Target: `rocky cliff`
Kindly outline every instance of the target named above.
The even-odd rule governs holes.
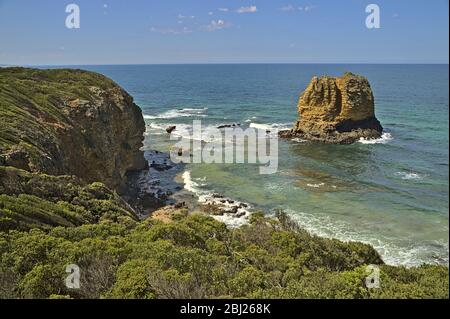
[[[380,138],[383,129],[375,115],[373,94],[369,83],[366,78],[350,73],[345,73],[343,77],[331,77],[325,76],[320,78],[314,77],[299,99],[298,107],[299,119],[292,130],[281,132],[281,137],[298,137],[309,140],[330,143],[349,144],[354,142],[361,138]]]
[[[119,190],[126,184],[126,172],[145,168],[147,163],[141,150],[145,125],[140,108],[134,103],[131,96],[111,80],[99,74],[80,70],[42,70],[22,68],[2,68],[0,72],[0,166],[11,166],[31,172],[36,172],[54,175],[75,175],[86,183],[101,182],[114,189]]]

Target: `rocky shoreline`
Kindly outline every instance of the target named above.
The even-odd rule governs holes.
[[[0,119],[0,236],[1,240],[0,277],[0,298],[74,299],[127,298],[133,299],[270,298],[402,298],[408,297],[448,298],[448,266],[431,266],[408,269],[385,265],[379,253],[371,245],[355,242],[347,242],[310,235],[281,211],[273,218],[257,212],[250,217],[252,206],[202,189],[199,180],[192,180],[186,165],[173,163],[167,153],[141,150],[145,124],[140,110],[129,95],[115,83],[99,74],[77,70],[42,70],[18,68],[0,69]],[[382,289],[365,289],[366,265],[377,265],[383,275]],[[64,264],[82,269],[79,289],[68,288]]]
[[[138,171],[132,171],[127,174],[127,181],[126,190],[121,197],[131,205],[140,219],[162,215],[168,216],[173,212],[183,208],[190,212],[195,211],[199,211],[208,214],[232,227],[244,224],[250,215],[250,205],[245,203],[228,198],[218,193],[206,194],[198,194],[185,188],[185,181],[182,181],[180,177],[185,172],[186,166],[182,163],[175,163],[171,161],[169,153],[162,152],[154,150],[144,152],[145,159],[148,161],[148,168]]]
[[[279,132],[279,137],[287,139],[298,139],[327,144],[351,144],[363,139],[369,140],[378,139],[382,136],[383,129],[379,121],[374,117],[372,118],[359,121],[349,121],[343,122],[338,125],[333,125],[327,128],[324,128],[322,132],[317,132],[301,129],[297,127],[289,130],[283,130]]]
[[[175,193],[183,189],[183,185],[175,182],[175,176],[180,173],[183,168],[182,165],[171,162],[168,154],[157,151],[145,151],[144,156],[148,164],[148,168],[138,171],[128,172],[127,179],[126,191],[121,195],[135,210],[141,218],[148,216],[154,211],[167,205],[175,204],[175,200],[172,197]]]
[[[251,211],[252,207],[247,203],[242,202],[229,198],[217,193],[212,194],[204,195],[199,198],[199,202],[201,206],[201,210],[212,216],[214,218],[224,223],[230,227],[238,227],[248,223],[249,218],[252,213]]]

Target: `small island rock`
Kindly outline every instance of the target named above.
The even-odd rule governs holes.
[[[371,139],[381,137],[383,129],[380,123],[375,116],[374,97],[369,82],[366,78],[348,72],[342,77],[314,77],[299,99],[298,107],[299,119],[291,130],[281,131],[279,136],[287,138],[296,138],[332,144],[351,144],[362,138]]]

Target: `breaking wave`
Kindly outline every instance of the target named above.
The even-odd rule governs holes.
[[[406,180],[421,180],[425,177],[423,175],[413,172],[396,172],[395,175],[400,177],[401,179]]]
[[[448,242],[432,240],[426,243],[418,244],[408,239],[404,239],[401,245],[394,243],[392,238],[385,238],[376,236],[367,231],[356,231],[352,225],[334,220],[330,216],[313,214],[306,213],[287,209],[286,212],[303,228],[313,234],[322,237],[331,238],[335,238],[346,242],[351,241],[363,242],[372,246],[379,252],[385,263],[392,265],[402,265],[408,267],[420,266],[425,263],[444,264],[448,265],[449,261],[448,248],[449,250]]]
[[[206,107],[202,108],[186,108],[174,110],[170,110],[157,115],[143,115],[144,119],[154,120],[157,119],[170,119],[182,117],[206,117],[207,115],[203,113],[206,113],[208,109],[209,108]]]
[[[234,228],[239,227],[248,223],[248,219],[251,214],[250,210],[251,206],[249,204],[230,199],[219,195],[209,191],[202,190],[201,187],[205,185],[205,183],[199,184],[197,180],[193,180],[189,171],[185,171],[182,175],[184,183],[184,189],[195,194],[198,198],[198,202],[203,205],[208,204],[214,205],[220,208],[224,213],[221,215],[213,215],[212,217],[217,220],[224,223],[229,227]],[[197,179],[203,181],[204,183],[204,179]]]
[[[366,144],[386,144],[394,139],[391,134],[392,133],[383,133],[381,137],[377,139],[369,139],[361,137],[359,141],[359,143]]]
[[[282,123],[264,124],[252,123],[254,122],[250,123],[249,127],[252,128],[270,131],[271,130],[282,130],[290,128],[292,125],[292,123]]]

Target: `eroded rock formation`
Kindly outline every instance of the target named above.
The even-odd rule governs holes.
[[[325,76],[320,78],[314,77],[299,99],[298,107],[298,111],[300,118],[291,130],[281,132],[280,137],[296,137],[308,140],[327,143],[348,144],[352,143],[362,138],[380,138],[383,129],[380,123],[375,117],[374,102],[374,97],[369,83],[366,78],[350,73],[345,73],[343,77],[331,77]]]
[[[29,171],[57,175],[74,175],[88,183],[98,181],[119,191],[126,184],[126,172],[145,168],[147,163],[141,150],[145,125],[140,108],[134,103],[131,96],[111,80],[99,74],[78,70],[41,70],[21,68],[0,68],[0,110],[2,122],[0,129],[0,165],[15,167]]]

